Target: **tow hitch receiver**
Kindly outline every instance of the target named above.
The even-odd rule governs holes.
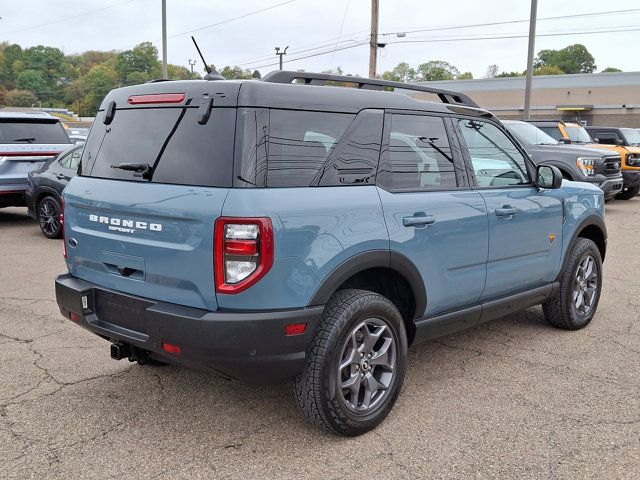
[[[149,352],[144,349],[127,344],[128,343],[118,342],[120,343],[115,343],[110,346],[111,359],[120,360],[127,358],[131,362],[137,362],[142,365],[149,363]]]

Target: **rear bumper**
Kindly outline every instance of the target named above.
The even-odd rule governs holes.
[[[189,367],[214,371],[225,376],[255,383],[276,384],[292,378],[302,369],[307,348],[314,333],[316,324],[323,310],[323,306],[290,310],[254,312],[222,311],[213,312],[129,295],[107,289],[66,274],[57,276],[55,284],[57,302],[63,315],[71,320],[71,312],[77,314],[76,324],[114,343],[123,342],[150,352],[153,358],[182,364]],[[284,330],[288,323],[307,323],[305,334],[285,337]],[[176,355],[163,351],[162,342],[180,346],[180,354]],[[83,296],[86,303],[83,309]]]
[[[5,189],[0,187],[0,208],[8,207],[13,206],[22,207],[26,206],[25,195],[25,189],[17,189],[9,188]]]

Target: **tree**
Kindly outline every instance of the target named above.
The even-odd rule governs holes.
[[[533,75],[556,75],[563,74],[566,73],[559,68],[555,66],[549,65],[543,65],[543,66],[533,70]]]
[[[227,79],[249,79],[253,78],[251,70],[244,70],[237,66],[233,67],[229,66],[225,66],[220,72],[221,75]]]
[[[402,62],[395,66],[391,71],[385,71],[381,76],[382,79],[391,81],[404,82],[415,82],[417,73],[415,69],[405,62]]]
[[[34,70],[41,72],[46,79],[49,86],[53,87],[61,78],[66,76],[67,68],[65,57],[62,51],[57,48],[38,45],[24,50],[22,57],[25,71]]]
[[[158,49],[150,42],[144,42],[137,45],[132,49],[121,52],[117,55],[115,68],[121,83],[125,85],[130,85],[161,77],[161,67],[158,58]]]
[[[422,64],[417,67],[417,72],[418,76],[417,80],[422,81],[447,80],[452,80],[458,76],[459,72],[457,68],[445,61],[437,60],[433,60]]]
[[[610,73],[617,72],[621,72],[623,71],[619,69],[614,67],[608,67],[604,69],[603,69],[601,73]]]
[[[525,73],[521,72],[517,72],[511,71],[513,72],[506,72],[504,71],[496,75],[496,78],[515,77],[520,77],[525,75]]]
[[[5,99],[7,106],[18,107],[30,107],[38,101],[36,97],[31,91],[16,89],[14,89],[7,92]]]
[[[566,47],[560,50],[541,50],[538,54],[534,61],[534,69],[538,69],[544,66],[551,66],[556,67],[568,74],[585,73],[593,73],[596,69],[594,57],[590,54],[584,45],[579,44],[575,44]]]
[[[9,82],[13,81],[15,77],[13,69],[14,62],[21,61],[23,53],[22,49],[19,45],[15,44],[10,44],[3,42],[0,46],[0,50],[4,56],[5,72],[3,79]]]
[[[473,79],[473,74],[470,72],[463,72],[456,77],[456,79],[463,80],[469,79]]]
[[[37,70],[23,70],[17,77],[15,82],[17,89],[27,90],[31,91],[41,98],[46,97],[48,92],[48,84],[47,79],[44,74]]]
[[[83,80],[83,87],[85,93],[82,99],[81,115],[94,115],[98,109],[102,100],[108,92],[117,86],[118,76],[115,70],[111,69],[104,65],[97,65],[90,70]]]
[[[493,78],[497,77],[499,72],[499,68],[497,64],[492,64],[487,67],[486,78]]]
[[[189,69],[185,67],[172,64],[167,64],[168,77],[173,80],[187,80],[191,78],[191,73]]]
[[[251,76],[255,79],[261,79],[261,73],[257,69],[253,71]]]

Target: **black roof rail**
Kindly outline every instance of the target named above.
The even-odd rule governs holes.
[[[328,74],[291,71],[273,71],[263,77],[261,81],[273,83],[291,83],[295,80],[303,80],[305,85],[324,85],[328,82],[342,82],[356,84],[358,89],[382,90],[386,87],[391,87],[395,89],[399,89],[431,93],[437,95],[442,103],[467,106],[476,108],[480,108],[471,98],[463,93],[421,85],[376,79]]]

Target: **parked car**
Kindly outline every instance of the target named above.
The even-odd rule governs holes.
[[[42,233],[50,239],[61,238],[62,232],[60,217],[62,210],[61,206],[62,202],[61,195],[69,180],[75,176],[79,167],[83,147],[82,143],[67,150],[47,161],[41,166],[28,174],[28,182],[25,197],[29,215],[39,222]]]
[[[621,168],[623,176],[623,187],[621,192],[617,194],[615,198],[625,200],[635,197],[640,191],[640,147],[633,146],[629,145],[625,146],[611,142],[609,144],[604,137],[597,143],[590,135],[590,134],[581,124],[556,120],[532,120],[528,122],[537,126],[553,137],[559,139],[564,143],[583,145],[589,148],[602,148],[615,151],[621,156]]]
[[[25,194],[28,172],[39,167],[47,160],[56,155],[69,146],[70,141],[58,118],[40,112],[32,113],[0,111],[0,207],[17,206],[25,206]]]
[[[556,166],[534,165],[523,148],[493,115],[461,93],[372,79],[279,70],[258,81],[193,80],[144,84],[112,90],[101,104],[83,152],[80,173],[64,188],[64,244],[68,272],[55,279],[56,297],[62,314],[78,325],[110,341],[114,359],[171,361],[248,381],[271,383],[294,379],[296,400],[305,416],[316,425],[343,435],[359,435],[374,428],[386,417],[398,397],[407,368],[407,346],[469,327],[541,303],[547,320],[556,327],[573,330],[585,327],[595,315],[600,295],[606,244],[603,191],[589,183],[565,182]],[[441,103],[417,100],[388,88],[432,92]],[[326,82],[344,82],[360,88],[328,87]]]
[[[556,140],[537,127],[524,121],[504,120],[503,124],[514,134],[523,145],[536,165],[544,164],[557,166],[565,179],[591,183],[603,190],[606,200],[612,199],[623,189],[623,178],[621,172],[621,159],[619,154],[614,151],[591,149],[577,145],[569,145],[561,144]]]

